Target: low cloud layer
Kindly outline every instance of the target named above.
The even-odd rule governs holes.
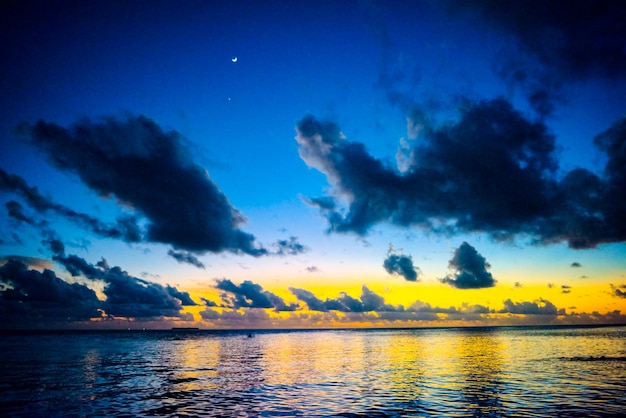
[[[108,315],[119,317],[149,318],[162,317],[186,317],[181,312],[182,306],[196,305],[187,292],[182,292],[169,285],[165,287],[157,283],[131,276],[127,272],[116,266],[112,267],[103,259],[94,265],[75,255],[58,255],[53,258],[66,268],[71,275],[76,277],[80,276],[93,281],[97,281],[104,284],[103,292],[107,299],[101,303],[101,309]]]
[[[558,309],[554,304],[547,300],[541,299],[535,302],[521,302],[517,303],[512,301],[511,299],[504,300],[504,308],[498,311],[499,313],[503,313],[527,315],[550,315],[554,316],[559,315],[565,315],[565,309]]]
[[[228,251],[256,256],[264,255],[268,252],[256,244],[255,237],[242,231],[240,227],[245,221],[243,215],[233,207],[205,170],[194,162],[182,136],[175,131],[165,131],[152,120],[144,116],[129,116],[122,119],[108,118],[95,122],[84,118],[68,128],[47,122],[40,121],[33,125],[23,124],[18,129],[32,145],[41,150],[51,164],[60,170],[75,174],[89,187],[101,196],[113,195],[125,205],[130,206],[149,221],[144,240],[169,244],[176,249],[199,253]]]
[[[486,288],[495,286],[496,282],[492,275],[488,270],[491,267],[484,257],[477,252],[475,248],[470,245],[466,242],[463,242],[460,247],[456,249],[452,258],[449,262],[449,267],[453,272],[440,280],[443,282],[459,289],[473,289]]]
[[[201,320],[217,326],[245,328],[249,325],[278,326],[282,324],[298,326],[350,324],[437,323],[442,324],[448,321],[465,321],[496,324],[505,317],[517,323],[533,323],[533,318],[542,323],[590,323],[612,319],[612,323],[624,318],[617,311],[606,315],[578,313],[567,314],[565,310],[544,299],[517,302],[507,299],[498,311],[487,306],[465,304],[461,306],[440,307],[418,300],[408,306],[387,304],[382,296],[363,286],[359,297],[354,297],[342,291],[337,298],[321,299],[308,290],[293,288],[289,289],[301,304],[290,303],[249,280],[237,285],[226,279],[221,279],[216,287],[223,292],[221,305],[203,298],[205,309],[199,312]],[[0,318],[6,321],[19,321],[23,324],[63,323],[93,319],[133,318],[137,320],[163,319],[167,317],[180,320],[192,320],[191,315],[180,312],[184,306],[198,306],[187,293],[169,285],[165,286],[130,276],[118,267],[110,267],[104,259],[94,265],[75,255],[55,257],[73,276],[101,285],[106,299],[98,299],[95,291],[84,283],[69,283],[47,269],[40,271],[31,269],[20,259],[9,259],[0,266]],[[615,296],[625,298],[624,286],[611,286]],[[270,316],[269,311],[288,313],[279,318]]]
[[[263,289],[260,285],[247,280],[238,285],[227,279],[219,279],[216,284],[216,288],[223,291],[221,297],[225,306],[233,309],[246,308],[271,308],[278,312],[283,311],[292,311],[298,308],[296,304],[288,304],[280,297],[270,292]]]
[[[0,266],[0,317],[3,321],[28,323],[35,319],[43,321],[68,320],[85,320],[102,316],[99,310],[101,303],[93,290],[83,284],[75,283],[69,283],[56,276],[52,270],[45,269],[41,272],[30,268],[21,261],[13,259]]]
[[[330,232],[365,234],[376,224],[386,222],[404,226],[412,226],[447,234],[480,232],[488,234],[498,240],[509,240],[519,237],[528,238],[535,244],[566,242],[572,249],[593,248],[599,244],[626,241],[626,202],[622,192],[626,186],[626,119],[619,120],[611,128],[595,137],[594,144],[608,156],[605,168],[601,173],[593,173],[585,169],[575,169],[560,177],[556,154],[555,139],[543,122],[531,120],[518,111],[505,98],[466,103],[460,110],[456,121],[433,127],[417,113],[411,117],[414,123],[423,125],[422,138],[409,152],[402,171],[391,164],[370,155],[363,144],[346,140],[337,125],[307,116],[298,123],[296,140],[299,146],[299,154],[306,164],[323,172],[333,187],[327,196],[308,198],[309,204],[318,207],[327,219]]]
[[[395,307],[385,303],[384,298],[363,285],[360,299],[357,299],[342,291],[338,298],[322,300],[318,298],[310,291],[293,287],[289,288],[292,294],[300,301],[305,303],[309,310],[325,312],[329,311],[350,312],[370,312],[374,311],[381,312],[386,312],[401,311],[405,309],[401,306]]]

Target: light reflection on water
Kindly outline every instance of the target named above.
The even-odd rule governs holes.
[[[245,333],[165,332],[120,332],[1,335],[0,340],[0,414],[16,416],[349,416],[618,416],[626,407],[626,327],[608,328],[488,328],[476,329],[258,332],[250,339]]]

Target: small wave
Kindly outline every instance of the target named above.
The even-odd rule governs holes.
[[[606,361],[619,362],[626,361],[626,356],[613,357],[609,356],[576,356],[572,357],[561,357],[558,359],[565,361],[575,361],[586,362],[601,361],[599,362]]]

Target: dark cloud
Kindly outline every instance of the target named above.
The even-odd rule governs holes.
[[[527,121],[505,101],[500,99],[468,105],[457,123],[427,130],[425,141],[412,150],[412,158],[406,171],[401,173],[390,165],[370,156],[362,144],[342,140],[337,126],[307,117],[298,125],[300,154],[306,163],[324,172],[342,200],[348,203],[347,214],[340,211],[340,200],[336,199],[334,209],[324,209],[333,231],[363,234],[375,223],[387,221],[405,226],[416,225],[435,230],[445,229],[454,232],[484,231],[499,236],[523,231],[523,226],[541,213],[548,191],[543,179],[549,173],[553,172],[556,166],[551,153],[554,148],[554,139],[543,124]],[[441,226],[442,220],[448,222]]]
[[[84,259],[75,255],[69,255],[61,254],[52,258],[61,264],[72,276],[77,277],[82,275],[93,280],[98,280],[103,273],[103,270],[99,269],[88,262]],[[108,264],[104,261],[99,262],[103,267],[104,269],[108,269]]]
[[[292,236],[287,240],[278,240],[275,244],[276,249],[275,254],[280,256],[287,255],[296,255],[304,253],[309,249],[299,242],[297,237]]]
[[[35,224],[35,221],[26,215],[24,214],[23,207],[19,202],[12,200],[5,203],[5,208],[6,206],[8,216],[17,220],[23,222],[30,224]]]
[[[574,268],[578,268],[582,267],[581,263],[577,262],[572,262],[570,266],[570,267]]]
[[[245,308],[271,308],[278,312],[283,311],[294,311],[299,307],[294,304],[288,304],[280,297],[268,291],[263,290],[261,285],[245,280],[238,286],[228,279],[218,279],[216,288],[227,292],[227,294],[222,294],[222,300],[226,306],[234,309]]]
[[[384,269],[390,274],[396,274],[402,276],[408,281],[417,281],[419,268],[417,268],[413,265],[413,261],[411,255],[397,254],[389,253],[383,264]]]
[[[571,286],[567,285],[562,285],[561,288],[561,293],[566,294],[572,293],[571,292]]]
[[[547,300],[541,299],[535,302],[523,302],[515,303],[510,299],[504,300],[504,308],[497,312],[502,313],[519,314],[528,315],[550,315],[554,316],[559,315],[564,315],[565,313],[564,309],[557,309],[556,306]]]
[[[345,140],[337,125],[307,116],[296,126],[300,157],[310,166],[323,172],[334,189],[326,197],[306,199],[308,203],[319,208],[329,222],[329,231],[365,235],[374,224],[388,222],[403,226],[414,226],[446,234],[479,232],[486,233],[498,240],[529,238],[534,245],[567,242],[572,249],[591,248],[603,243],[626,241],[626,202],[621,191],[626,188],[626,119],[619,120],[612,128],[594,138],[594,144],[608,156],[604,172],[598,175],[583,169],[575,169],[559,178],[554,137],[543,122],[529,120],[503,98],[485,101],[467,102],[460,107],[458,120],[435,126],[424,121],[422,138],[410,151],[402,171],[397,167],[371,156],[362,144]]]
[[[191,298],[188,292],[183,292],[172,286],[168,285],[166,287],[167,294],[168,293],[172,296],[180,300],[182,306],[197,306],[198,304],[194,301]]]
[[[338,298],[322,300],[318,298],[310,291],[291,287],[289,290],[295,295],[297,299],[305,303],[309,310],[326,312],[329,311],[352,312],[370,312],[374,311],[381,312],[385,311],[388,312],[392,311],[403,310],[401,306],[395,307],[385,303],[383,297],[373,292],[363,285],[360,299],[357,299],[342,291]]]
[[[594,145],[607,155],[607,161],[603,173],[602,189],[599,221],[600,225],[600,239],[607,235],[611,242],[622,242],[626,236],[626,221],[624,217],[626,210],[626,199],[623,192],[626,188],[626,117],[622,117],[608,129],[594,138]]]
[[[299,300],[303,302],[307,305],[308,309],[314,311],[320,311],[324,312],[329,310],[328,309],[325,304],[325,302],[316,297],[313,293],[307,290],[291,287],[289,289],[292,294]]]
[[[385,304],[385,299],[381,296],[375,293],[370,290],[364,285],[361,291],[361,302],[363,305],[363,312],[380,311],[387,311],[395,309],[390,305]]]
[[[65,252],[65,246],[63,242],[57,237],[53,235],[42,240],[42,244],[49,248],[51,252],[55,255],[63,255]]]
[[[509,4],[495,0],[450,2],[454,9],[475,11],[488,26],[503,32],[511,37],[498,37],[507,41],[497,57],[497,61],[493,64],[497,72],[510,88],[520,88],[525,95],[530,106],[542,117],[551,114],[557,105],[568,100],[563,88],[565,82],[578,81],[597,77],[622,80],[626,74],[626,31],[622,22],[626,19],[626,9],[618,2],[607,0],[594,1],[588,0],[577,1],[561,0],[550,1],[532,0]]]
[[[194,255],[188,252],[184,251],[175,251],[170,249],[167,254],[180,263],[184,263],[189,264],[198,268],[205,269],[205,265]]]
[[[101,303],[93,290],[82,284],[76,283],[69,283],[57,277],[53,271],[46,269],[42,272],[31,270],[20,260],[12,259],[0,267],[0,317],[5,321],[27,321],[34,318],[42,321],[63,320],[83,320],[102,316],[98,310]],[[3,322],[4,326],[8,325],[7,322]]]
[[[309,199],[309,203],[317,206],[326,213],[331,230],[338,232],[352,231],[363,235],[373,223],[392,217],[396,205],[389,199],[400,191],[400,179],[398,175],[384,166],[380,161],[371,157],[361,143],[354,143],[343,140],[338,126],[329,122],[321,122],[311,117],[305,117],[298,125],[296,139],[299,145],[299,154],[308,165],[325,173],[330,183],[334,185],[342,196],[350,202],[350,212],[344,216],[338,211],[339,203],[330,197]]]
[[[0,190],[14,193],[20,196],[33,209],[40,213],[51,212],[95,233],[101,237],[118,239],[122,239],[128,242],[138,242],[143,238],[135,216],[120,216],[114,224],[107,224],[94,217],[87,214],[77,212],[63,205],[57,203],[41,194],[36,187],[30,187],[22,177],[8,173],[0,168]],[[32,225],[42,226],[42,222],[37,222],[24,214],[23,207],[19,202],[9,200],[6,204],[9,216]]]
[[[330,310],[335,310],[345,312],[364,312],[364,306],[361,300],[355,298],[344,292],[341,292],[338,298],[331,300],[327,300],[326,303]]]
[[[308,266],[307,268],[306,266],[306,271],[313,273],[318,272],[320,271],[318,267],[314,266]]]
[[[620,285],[616,286],[612,284],[611,283],[612,294],[617,297],[622,298],[626,298],[626,285]]]
[[[201,297],[202,302],[205,306],[210,307],[217,307],[218,305],[217,303],[211,300]]]
[[[0,265],[2,265],[9,261],[18,261],[25,265],[29,268],[46,269],[52,269],[53,265],[49,260],[39,258],[35,257],[16,255],[6,255],[4,256],[0,256]]]
[[[0,245],[4,245],[15,244],[22,245],[24,244],[22,240],[18,234],[14,232],[9,233],[4,231],[0,231]]]
[[[181,311],[183,305],[197,305],[190,299],[188,292],[181,292],[170,286],[165,287],[159,284],[131,276],[119,267],[110,267],[104,258],[94,265],[75,255],[55,256],[54,260],[62,264],[72,276],[82,276],[91,280],[103,282],[106,299],[102,304],[102,309],[109,315],[120,317],[149,318],[164,317],[186,317]]]
[[[548,1],[536,0],[528,0],[521,2],[504,2],[496,0],[476,0],[452,3],[460,7],[478,11],[484,18],[485,22],[506,31],[514,36],[525,50],[546,66],[551,68],[563,77],[580,79],[592,76],[625,77],[626,73],[626,9],[619,1],[607,0],[581,1],[559,0]]]
[[[259,256],[268,253],[265,249],[255,246],[255,237],[238,229],[246,221],[242,214],[231,205],[227,198],[210,178],[206,170],[196,164],[185,145],[185,140],[177,131],[165,131],[152,120],[144,116],[129,116],[122,119],[106,118],[96,123],[84,118],[68,128],[39,120],[35,125],[23,124],[18,130],[28,138],[30,142],[47,156],[50,163],[59,169],[76,174],[88,186],[102,196],[113,195],[149,220],[145,240],[170,244],[175,248],[198,253],[228,251]]]
[[[463,242],[460,247],[456,249],[452,258],[449,262],[449,268],[455,272],[440,280],[445,283],[460,289],[474,289],[492,287],[497,283],[489,271],[490,265],[483,256],[478,253],[475,248],[470,245],[466,242]]]
[[[542,227],[546,242],[567,241],[570,247],[575,249],[592,248],[599,244],[626,241],[626,200],[623,192],[626,188],[626,118],[621,118],[608,129],[595,137],[593,143],[598,149],[606,154],[607,158],[603,172],[598,175],[584,169],[576,169],[569,172],[560,183],[552,205],[555,210]]]

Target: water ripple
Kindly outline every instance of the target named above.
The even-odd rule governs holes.
[[[336,331],[258,333],[253,340],[237,333],[117,333],[6,335],[0,341],[3,357],[0,363],[0,412],[6,416],[169,416],[250,417],[255,416],[352,417],[457,416],[470,417],[619,416],[626,407],[626,328],[434,330]]]

